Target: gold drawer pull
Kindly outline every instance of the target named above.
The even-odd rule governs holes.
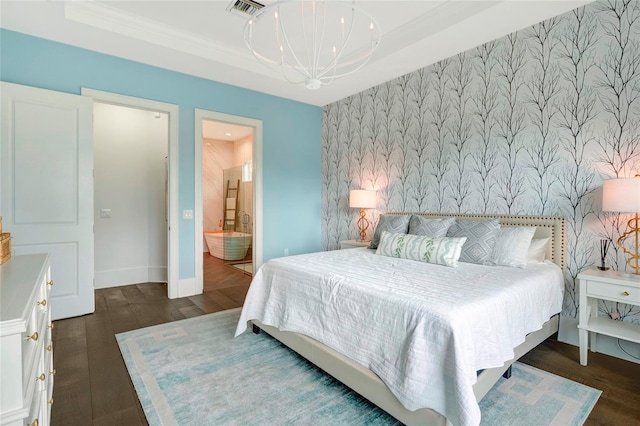
[[[53,286],[54,283],[53,280],[51,280],[47,282],[47,285],[52,286]]]
[[[38,426],[39,424],[37,417],[33,422],[28,424],[27,426]]]
[[[52,323],[46,328],[51,329],[55,328],[54,327],[54,324]]]
[[[26,336],[26,340],[30,340],[37,341],[38,339],[38,332],[34,332],[32,335],[28,336]]]
[[[47,302],[46,303],[46,299],[41,300],[43,301],[38,301],[37,304],[42,306],[46,306]]]
[[[48,404],[51,405],[53,405],[54,401],[54,399],[52,398],[48,400]]]
[[[41,380],[39,381],[44,381],[46,378],[46,376],[43,372],[40,376],[36,377],[36,381]]]
[[[50,374],[53,376],[55,376],[56,372],[56,371],[54,368],[51,372],[50,370]]]
[[[52,346],[50,343],[45,349],[50,352],[52,351]]]
[[[625,296],[629,296],[630,295],[628,291],[624,291],[623,294]]]

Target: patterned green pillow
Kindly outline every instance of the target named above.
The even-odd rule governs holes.
[[[392,257],[415,260],[430,263],[456,267],[461,253],[462,247],[466,241],[466,237],[448,237],[436,238],[406,234],[398,234],[382,231],[380,242],[376,250],[376,254]]]

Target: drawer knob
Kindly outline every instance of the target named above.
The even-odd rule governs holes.
[[[52,398],[48,400],[48,404],[51,405],[53,405],[54,401],[54,399]]]
[[[56,371],[54,368],[51,372],[50,370],[50,374],[53,376],[55,376],[56,372]]]
[[[630,295],[628,291],[624,291],[623,294],[625,296],[629,296]]]
[[[36,381],[41,380],[39,381],[44,381],[46,378],[46,376],[43,372],[40,376],[36,377]]]
[[[51,324],[46,328],[50,329],[53,329],[54,328],[54,324],[53,323]]]
[[[52,346],[50,343],[45,349],[50,352],[52,351]]]
[[[37,417],[33,422],[28,424],[27,426],[38,426],[39,424]]]
[[[47,285],[52,286],[53,286],[54,283],[53,280],[51,280],[47,282]]]
[[[34,332],[32,335],[28,336],[26,336],[26,340],[30,340],[37,341],[38,339],[38,332]]]
[[[42,306],[46,306],[47,302],[46,303],[46,299],[41,300],[43,301],[38,301],[37,304]]]

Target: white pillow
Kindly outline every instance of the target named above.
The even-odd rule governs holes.
[[[546,257],[547,249],[550,240],[549,236],[545,238],[540,238],[532,239],[528,250],[527,263],[543,263]]]
[[[466,240],[466,237],[457,238],[453,237],[445,237],[437,238],[422,236],[390,233],[386,231],[382,231],[380,242],[376,250],[376,254],[392,257],[415,260],[430,263],[456,267],[459,259],[462,248]]]
[[[527,257],[532,238],[536,229],[535,227],[507,227],[499,229],[497,239],[490,259],[486,264],[525,268],[527,261]]]

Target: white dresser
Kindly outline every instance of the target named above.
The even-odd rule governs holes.
[[[49,425],[55,371],[53,367],[53,349],[51,337],[52,327],[49,300],[51,286],[49,256],[45,254],[14,256],[6,263],[0,266],[0,425],[21,425],[42,426]]]

